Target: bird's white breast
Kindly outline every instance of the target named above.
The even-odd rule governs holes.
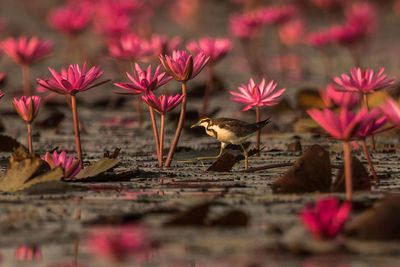
[[[217,137],[216,139],[222,142],[230,143],[234,144],[238,144],[242,143],[243,139],[242,141],[243,138],[239,138],[232,132],[226,129],[220,127],[216,125],[212,125],[208,127],[209,129],[214,131],[217,133]],[[207,135],[208,134],[212,136],[215,137],[212,132],[213,131],[207,131]]]

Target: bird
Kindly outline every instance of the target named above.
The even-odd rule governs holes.
[[[246,149],[244,148],[243,143],[250,137],[265,126],[270,122],[270,118],[259,122],[253,123],[248,123],[240,120],[228,118],[218,118],[214,120],[208,117],[202,117],[197,123],[192,125],[191,128],[198,127],[204,127],[207,134],[213,137],[221,142],[221,146],[220,151],[218,155],[213,157],[200,157],[196,160],[217,159],[221,157],[224,149],[228,144],[240,145],[244,153],[245,159],[245,169],[249,168],[248,167],[248,154]]]

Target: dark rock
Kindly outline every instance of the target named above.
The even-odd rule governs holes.
[[[331,165],[328,151],[318,145],[314,145],[307,149],[288,171],[287,173],[277,179],[272,186],[274,193],[299,193],[322,192],[328,192],[331,185]]]
[[[372,188],[371,187],[369,176],[367,171],[363,165],[357,158],[353,157],[352,158],[352,177],[353,191],[368,191]],[[342,165],[340,169],[337,177],[332,185],[331,190],[333,192],[345,192],[345,184],[344,165]]]
[[[400,209],[400,193],[394,193],[387,196],[373,207],[373,208],[362,213],[351,221],[345,229],[346,234],[354,238],[368,240],[400,240],[400,216],[398,216]]]

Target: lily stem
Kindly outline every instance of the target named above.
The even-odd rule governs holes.
[[[373,166],[373,164],[371,160],[365,140],[364,138],[363,140],[361,140],[362,147],[366,158],[372,174],[374,179],[377,183],[379,183],[379,179]]]
[[[75,133],[76,149],[77,151],[79,164],[82,169],[83,169],[83,165],[82,152],[80,137],[79,127],[79,123],[77,107],[76,102],[76,96],[72,94],[71,97],[71,101],[73,116],[73,121]]]
[[[158,132],[157,126],[154,114],[154,111],[152,107],[150,105],[149,108],[153,128],[154,139],[155,137],[156,152],[158,160],[159,167],[163,166],[162,165],[162,159],[160,156],[160,148]]]
[[[181,110],[180,116],[174,139],[170,148],[169,151],[165,164],[166,167],[169,167],[171,163],[173,155],[175,151],[183,126],[183,123],[185,118],[186,112],[186,86],[186,82],[182,82],[182,93],[184,96],[182,101]]]
[[[31,123],[27,123],[28,135],[28,141],[29,153],[32,154],[33,154],[32,138],[31,125]]]
[[[346,199],[349,201],[353,200],[352,199],[352,169],[351,164],[352,166],[351,149],[350,144],[348,141],[344,141],[343,143],[344,159],[345,171]]]
[[[162,113],[161,116],[161,121],[160,138],[160,149],[159,147],[160,154],[160,158],[162,164],[163,158],[163,148],[164,134],[165,118],[165,114]]]
[[[260,147],[260,139],[261,133],[259,129],[256,134],[256,148],[258,151],[256,154],[257,157],[261,156],[260,155],[260,151],[259,153]],[[260,107],[257,106],[256,109],[256,123],[260,122]]]

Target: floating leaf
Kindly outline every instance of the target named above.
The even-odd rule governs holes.
[[[48,164],[44,161],[37,155],[28,155],[22,147],[16,149],[13,155],[10,159],[10,165],[6,172],[0,179],[0,190],[8,192],[15,192],[29,187],[35,184],[50,181],[60,181],[63,176],[63,169],[60,167],[50,170]]]
[[[320,192],[328,192],[331,185],[331,165],[328,151],[318,145],[314,145],[305,151],[292,167],[282,176],[276,180],[272,186],[274,193],[297,193]]]
[[[215,226],[222,227],[220,226],[227,227],[243,227],[247,226],[249,221],[249,217],[247,214],[240,210],[232,210],[226,214],[212,221],[210,225]]]
[[[203,203],[192,207],[188,210],[181,212],[177,214],[171,219],[165,223],[163,224],[166,226],[203,226],[206,224],[206,220],[209,210],[209,203]]]
[[[35,123],[35,127],[47,129],[57,128],[65,118],[65,117],[64,113],[61,112],[56,110],[44,119]]]
[[[75,180],[84,179],[98,175],[111,169],[116,166],[119,162],[119,160],[114,158],[104,158],[92,163],[92,164],[82,170],[76,175]]]
[[[369,176],[367,171],[364,166],[356,157],[352,157],[352,186],[354,191],[369,191],[371,190],[371,186]],[[344,165],[342,165],[337,176],[335,181],[332,185],[331,191],[334,192],[345,192],[345,184]]]
[[[228,152],[226,152],[207,169],[207,171],[224,172],[229,172],[235,164],[236,162],[236,157],[230,153]]]

